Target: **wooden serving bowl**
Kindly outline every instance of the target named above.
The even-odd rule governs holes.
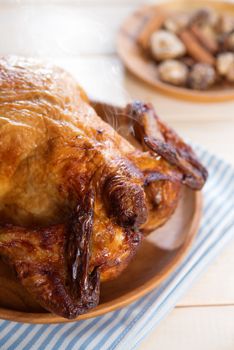
[[[117,39],[117,50],[120,57],[129,71],[145,82],[149,84],[157,90],[170,96],[196,102],[214,102],[232,100],[234,99],[234,87],[229,84],[216,86],[206,91],[191,90],[191,89],[181,87],[177,87],[163,82],[159,80],[158,76],[156,63],[140,48],[136,41],[138,33],[142,28],[146,20],[150,15],[152,11],[165,14],[166,16],[176,11],[191,11],[194,9],[204,7],[208,7],[216,9],[220,13],[227,13],[234,17],[234,3],[222,1],[196,0],[197,1],[175,0],[177,1],[164,2],[159,5],[145,5],[130,15],[123,23],[119,31]]]
[[[95,317],[125,306],[131,303],[149,292],[166,279],[178,266],[185,255],[189,250],[193,240],[197,234],[200,222],[202,209],[202,196],[200,192],[194,192],[184,187],[180,200],[179,205],[169,221],[161,228],[150,234],[144,241],[138,252],[126,270],[115,280],[103,283],[101,286],[101,295],[100,304],[94,309],[85,314],[78,317],[77,320],[81,320]],[[68,320],[43,310],[37,303],[18,282],[12,270],[0,260],[0,318],[2,319],[20,322],[35,323],[59,323],[70,322]],[[105,117],[106,108],[114,113],[118,114],[120,110],[116,107],[100,103],[92,103],[99,115]]]

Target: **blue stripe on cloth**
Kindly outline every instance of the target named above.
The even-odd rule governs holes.
[[[204,190],[204,203],[203,216],[200,230],[190,252],[175,272],[159,287],[144,297],[125,308],[94,319],[73,323],[54,325],[27,325],[4,321],[0,321],[0,349],[7,350],[81,350],[95,350],[134,349],[139,343],[169,312],[192,283],[224,246],[234,235],[234,171],[232,167],[196,145],[195,149],[201,159],[208,168],[209,172],[209,178]]]
[[[152,309],[152,305],[157,296],[153,293],[152,297],[149,299],[147,305],[141,311],[137,316],[136,318],[131,321],[131,322],[125,330],[121,332],[121,336],[117,339],[115,341],[109,349],[114,349],[119,343],[133,327],[142,318],[147,314],[147,319],[146,323],[149,322],[149,318],[151,320],[149,312],[149,309]],[[164,302],[166,303],[171,295],[172,294],[174,295],[176,288],[181,287],[181,283],[196,266],[199,262],[207,253],[206,251],[197,261],[197,263],[192,266],[188,272],[183,275],[183,277],[170,292],[163,301]],[[160,289],[160,294],[162,294],[168,285],[167,283],[167,285]],[[163,304],[160,302],[158,307],[157,310],[153,310],[158,312],[159,308],[161,308]],[[143,324],[140,328],[144,328],[145,324]],[[233,224],[234,223],[230,224],[233,225]],[[213,246],[214,245],[210,246],[213,247]]]
[[[200,261],[206,257],[210,250],[214,248],[214,247],[220,240],[219,238],[213,242],[205,252],[201,255],[191,267],[182,277],[182,278],[178,280],[176,284],[171,290],[169,294],[166,294],[166,296],[163,300],[163,302],[168,302],[169,298],[173,296],[173,299],[175,294],[174,293],[181,285],[184,281],[187,281],[187,276],[198,266],[199,266]],[[230,226],[231,228],[234,223],[233,221],[227,228],[224,233],[229,232]],[[163,303],[160,303],[158,309],[162,308]],[[143,323],[142,326],[143,327],[147,325]],[[148,303],[148,308],[150,305],[150,303]],[[165,286],[163,289],[165,290]],[[122,335],[123,337],[123,334]]]
[[[83,323],[87,325],[80,331],[78,331],[79,329],[79,323],[77,326],[76,322],[70,329],[70,331],[68,329],[68,335],[71,331],[72,332],[77,329],[78,333],[76,331],[76,333],[72,339],[71,339],[69,343],[66,347],[66,349],[68,349],[70,345],[71,342],[75,339],[77,339],[78,343],[79,341],[82,336],[83,335],[87,333],[92,326],[97,324],[99,321],[99,319],[97,318],[88,322],[86,321]],[[58,349],[62,349],[63,347],[63,342],[64,342],[66,338],[62,337],[59,340],[59,341],[56,346],[57,346],[57,348],[55,347],[53,348],[54,350]]]
[[[17,324],[12,325],[14,324],[11,325],[14,327],[10,327],[9,331],[5,334],[4,335],[4,336],[0,338],[0,349],[4,348],[4,344],[8,341],[9,337],[17,331],[22,325],[17,323]]]
[[[24,340],[26,336],[27,337],[28,334],[32,332],[32,330],[33,330],[31,326],[29,326],[22,332],[21,332],[20,336],[15,340],[14,341],[8,348],[8,350],[14,350],[18,344],[19,344],[23,341],[21,340]]]
[[[30,350],[32,349],[34,344],[38,339],[41,336],[39,335],[43,335],[43,333],[48,327],[48,325],[41,325],[39,329],[29,341],[24,347],[22,347],[22,350]],[[33,324],[32,326],[31,324],[31,328],[34,328]],[[21,350],[21,348],[19,348],[20,350]],[[19,347],[19,344],[18,345]],[[17,350],[17,347],[16,348]]]
[[[2,321],[0,325],[0,335],[1,333],[9,324],[10,323],[6,321]]]
[[[40,346],[39,345],[38,350],[44,350],[47,345],[49,345],[50,342],[56,334],[56,333],[60,331],[60,329],[64,328],[64,325],[63,324],[59,324],[61,325],[54,326],[52,330],[50,331],[48,335],[44,340]]]
[[[92,334],[92,338],[94,338],[98,336],[99,332],[102,332],[108,324],[113,322],[116,318],[118,318],[119,311],[117,311],[116,314],[114,314],[110,317],[98,327],[94,330]],[[86,350],[88,345],[90,344],[90,339],[88,338],[86,338],[84,342],[79,344],[79,349],[82,350]],[[75,337],[72,341],[68,344],[67,349],[72,349],[77,343],[77,339],[79,339]]]
[[[178,288],[175,295],[175,290],[172,291],[174,292],[172,295],[173,301],[171,309],[169,306],[168,311],[170,311],[173,306],[175,301],[178,301],[181,296],[181,290],[183,294],[184,293],[184,289],[180,288],[182,287],[182,283],[178,284],[179,290]],[[216,248],[220,243],[220,239],[218,238],[215,243],[211,246],[209,250],[205,252],[203,258],[208,256],[211,262],[211,260],[217,255],[215,254],[210,255],[210,249],[214,249],[216,245]],[[233,225],[234,223],[231,223],[227,230],[222,238],[222,242],[226,237],[226,233],[231,233],[233,236],[233,232],[229,229],[233,229]],[[163,309],[165,311],[166,306],[164,305],[166,300],[167,304],[166,305],[170,305],[167,298],[163,303],[160,304],[159,308]],[[157,311],[157,321],[161,321],[161,319],[168,314],[164,312],[162,316],[160,319],[159,314],[159,309]],[[148,331],[154,327],[157,323],[153,322],[153,319],[151,319],[151,324]],[[141,326],[142,330],[143,330],[147,333],[146,324],[142,325]],[[201,269],[202,267],[203,269],[203,263],[198,262],[197,266]],[[187,283],[187,287],[184,287],[184,284],[182,288],[186,288],[189,286],[188,283],[189,281],[190,283],[190,279],[185,280]],[[193,271],[195,271],[195,266],[193,266]],[[111,349],[115,348],[112,345]],[[131,348],[135,348],[135,345],[132,347]],[[140,341],[143,337],[140,337]],[[137,340],[136,345],[138,342]]]

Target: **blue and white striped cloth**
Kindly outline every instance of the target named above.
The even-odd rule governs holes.
[[[7,350],[39,350],[66,350],[71,349],[78,350],[135,349],[139,343],[171,310],[192,283],[217,254],[234,235],[234,170],[231,166],[200,148],[196,146],[196,150],[202,161],[207,167],[209,171],[209,179],[204,190],[204,210],[201,228],[192,248],[189,254],[174,274],[157,289],[128,307],[97,318],[74,323],[54,325],[34,325],[22,324],[6,321],[0,321],[0,350]]]

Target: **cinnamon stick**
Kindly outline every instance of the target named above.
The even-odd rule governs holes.
[[[209,51],[213,54],[217,52],[218,50],[218,46],[217,42],[213,39],[212,38],[208,38],[197,25],[193,25],[190,27],[191,31],[201,44]]]
[[[181,39],[186,47],[187,51],[190,55],[190,56],[196,60],[196,61],[213,65],[215,64],[215,59],[208,50],[203,47],[199,42],[192,32],[188,29],[183,30],[179,33]]]
[[[162,24],[163,24],[166,17],[164,13],[157,10],[153,12],[145,24],[142,29],[139,33],[137,39],[138,44],[145,50],[149,49],[149,46],[150,38],[153,32],[161,28]]]

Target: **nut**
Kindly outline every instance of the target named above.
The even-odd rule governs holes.
[[[228,52],[224,53],[222,53],[217,56],[217,60],[216,65],[217,70],[220,75],[226,76],[234,63],[234,53]]]
[[[215,83],[216,79],[216,74],[215,70],[211,65],[204,63],[198,63],[193,66],[193,67],[189,74],[188,79],[188,84],[190,88],[198,90],[205,90],[212,86]]]
[[[186,51],[185,46],[179,38],[175,35],[165,30],[161,30],[157,31],[152,34],[150,42],[151,50],[153,57],[157,60],[163,60],[167,59],[176,58],[184,55]]]
[[[204,26],[200,27],[200,29],[205,36],[211,40],[217,40],[217,34],[215,29],[208,25],[202,25]]]
[[[169,17],[168,17],[164,23],[164,27],[171,32],[175,33],[175,34],[179,32],[181,30],[185,28],[188,24],[190,20],[190,16],[186,13],[177,13],[173,15]]]
[[[219,35],[218,39],[219,47],[219,51],[222,52],[227,52],[229,51],[234,52],[234,31],[230,33],[223,33]]]
[[[199,26],[207,25],[213,28],[217,26],[220,20],[220,17],[218,13],[213,9],[208,7],[207,8],[203,7],[205,8],[201,8],[195,11],[191,17],[191,21],[190,22],[191,24],[195,24]]]
[[[234,81],[234,62],[230,67],[228,72],[226,76],[226,77],[228,81],[233,83]]]
[[[187,66],[183,63],[176,60],[167,60],[163,62],[158,66],[158,71],[160,80],[164,81],[164,82],[179,86],[184,86],[186,83],[188,75],[188,70]]]
[[[228,50],[234,52],[234,32],[233,32],[229,34],[226,39],[226,46]]]
[[[229,33],[233,31],[234,29],[234,18],[229,15],[223,14],[220,19],[219,23],[217,27],[217,30],[221,33]]]

